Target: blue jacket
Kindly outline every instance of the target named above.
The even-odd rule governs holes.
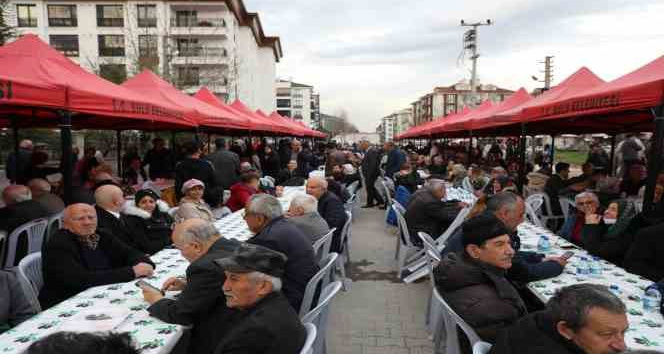
[[[571,209],[570,212],[568,219],[565,221],[562,227],[559,232],[559,235],[569,241],[571,241],[572,231],[576,222],[577,214],[575,209]]]
[[[402,164],[406,161],[406,157],[404,153],[399,149],[395,147],[395,148],[388,153],[388,157],[385,168],[385,175],[391,178],[394,174],[400,170]]]
[[[403,186],[398,186],[395,193],[394,199],[401,204],[405,208],[410,200],[411,194],[408,189]],[[396,215],[393,209],[389,209],[386,221],[389,225],[398,226]]]

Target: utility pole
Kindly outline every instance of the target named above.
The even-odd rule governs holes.
[[[463,40],[464,46],[464,51],[470,51],[471,53],[472,66],[471,79],[471,86],[470,105],[480,104],[476,98],[477,90],[477,60],[480,56],[478,52],[478,26],[489,26],[493,24],[492,19],[488,19],[484,22],[467,23],[463,20],[459,21],[462,27],[472,27],[472,29],[467,30],[464,34]]]
[[[543,62],[539,62],[540,64],[544,64],[544,70],[539,72],[544,72],[544,80],[539,80],[534,74],[532,77],[533,81],[542,82],[544,85],[542,92],[546,91],[550,89],[553,78],[553,60],[554,56],[545,56],[545,60]]]

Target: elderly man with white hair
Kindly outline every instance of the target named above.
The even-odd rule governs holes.
[[[39,178],[34,178],[28,182],[28,186],[31,191],[33,200],[37,201],[40,204],[51,214],[55,214],[60,212],[64,210],[65,206],[63,200],[58,196],[52,193],[51,192],[51,185],[47,180]]]
[[[320,215],[317,210],[318,206],[318,202],[316,198],[307,194],[297,194],[291,201],[287,214],[289,221],[296,225],[300,230],[314,242],[326,234],[330,229],[327,223]]]
[[[284,254],[288,257],[285,268],[283,292],[295,310],[299,311],[307,283],[319,269],[310,240],[293,224],[284,217],[280,202],[273,196],[266,194],[256,194],[251,197],[245,208],[244,218],[251,232],[255,234],[248,242],[275,250]]]
[[[581,235],[583,227],[585,224],[585,215],[601,214],[599,198],[593,192],[583,192],[575,195],[575,203],[576,211],[570,211],[569,216],[560,230],[560,235],[572,242],[580,245],[582,242]]]
[[[214,353],[218,354],[231,353],[261,354],[265,353],[296,354],[300,353],[306,338],[306,332],[295,310],[289,306],[289,302],[280,292],[282,279],[288,276],[288,259],[284,254],[264,247],[243,243],[232,256],[214,261],[225,271],[225,281],[223,285],[223,292],[226,298],[226,305],[230,308],[239,310],[231,330],[220,334],[220,342]]]
[[[306,188],[307,194],[311,195],[318,200],[318,212],[327,223],[330,228],[336,228],[332,241],[331,250],[333,252],[341,253],[343,246],[341,243],[341,234],[343,227],[346,222],[347,218],[343,203],[338,196],[328,190],[328,182],[325,178],[317,177],[311,177],[307,182]]]
[[[455,201],[443,201],[446,195],[446,189],[444,180],[431,178],[427,181],[424,186],[414,193],[406,208],[405,219],[408,225],[411,241],[415,244],[420,245],[421,241],[417,235],[418,232],[424,232],[434,238],[438,238],[454,220],[460,210],[465,204]]]
[[[29,188],[23,185],[9,185],[2,191],[2,197],[5,207],[0,208],[0,231],[4,231],[8,234],[21,225],[33,220],[49,216],[48,211],[36,201],[32,200],[32,194]]]

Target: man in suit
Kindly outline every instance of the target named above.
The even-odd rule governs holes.
[[[223,238],[212,224],[201,219],[188,219],[175,226],[172,236],[173,243],[190,263],[186,271],[186,279],[170,278],[162,284],[162,291],[182,291],[177,299],[165,298],[161,293],[146,287],[142,289],[145,300],[152,306],[147,309],[151,316],[168,323],[173,323],[188,326],[193,325],[188,353],[201,354],[212,353],[216,346],[220,335],[224,333],[234,311],[229,309],[225,303],[225,299],[221,290],[225,279],[224,270],[214,263],[214,260],[231,256],[234,250],[239,246],[239,242]]]
[[[120,213],[125,202],[121,188],[114,185],[108,184],[97,188],[95,191],[95,199],[96,203],[95,208],[97,216],[97,228],[103,229],[129,246],[137,249],[131,230],[125,222],[124,216]]]
[[[42,269],[44,280],[44,285],[39,295],[40,302],[44,310],[89,288],[102,285],[127,282],[140,277],[152,276],[155,265],[147,256],[133,249],[103,229],[97,229],[97,216],[94,208],[90,205],[81,203],[68,206],[64,211],[63,218],[64,222],[63,229],[58,230],[49,240],[42,253]]]
[[[239,156],[235,153],[226,149],[226,141],[222,138],[217,138],[215,142],[216,151],[206,156],[205,159],[210,161],[214,168],[215,177],[217,182],[224,190],[228,190],[231,186],[237,182],[240,172],[240,161]]]
[[[380,194],[374,187],[376,180],[380,174],[380,162],[382,153],[378,148],[372,147],[370,149],[368,141],[363,141],[361,144],[361,148],[364,153],[365,154],[361,164],[362,172],[364,176],[366,185],[365,186],[367,194],[367,200],[363,208],[370,208],[378,204],[383,204],[384,202]]]
[[[307,194],[314,196],[318,201],[318,212],[327,223],[330,228],[336,228],[333,237],[331,248],[330,250],[333,252],[341,253],[343,246],[341,242],[341,235],[345,222],[346,224],[347,217],[343,203],[336,195],[328,190],[328,180],[318,177],[312,177],[308,180],[306,188]]]

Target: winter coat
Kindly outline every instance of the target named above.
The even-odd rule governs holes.
[[[252,187],[243,183],[239,182],[230,187],[231,194],[230,197],[226,203],[226,206],[233,212],[244,208],[248,201],[251,196],[258,193],[258,191]]]
[[[9,329],[14,327],[29,318],[36,313],[36,309],[30,302],[22,290],[22,286],[16,274],[13,270],[0,270],[0,334]]]
[[[419,174],[415,169],[412,172],[406,175],[401,175],[399,172],[394,175],[395,186],[403,186],[408,189],[410,193],[414,193],[418,190],[418,185],[422,185],[423,181]]]
[[[424,186],[412,195],[410,201],[406,207],[405,219],[407,223],[411,240],[415,245],[420,245],[421,241],[417,235],[418,232],[424,232],[437,239],[454,220],[458,214],[460,210],[456,202],[446,202],[438,199],[432,194],[431,190],[428,186]]]
[[[550,314],[546,310],[527,315],[520,319],[511,326],[500,332],[489,353],[490,354],[511,354],[534,353],[561,354],[585,354],[583,350],[559,334],[555,324]]]
[[[408,189],[403,186],[398,186],[394,195],[394,199],[403,206],[407,206],[412,196],[412,194]],[[398,226],[397,217],[393,209],[390,208],[388,212],[386,222],[390,225],[394,226]]]
[[[186,270],[186,286],[176,299],[163,298],[152,305],[147,309],[151,316],[168,323],[180,324],[186,326],[193,325],[188,353],[197,354],[208,354],[213,352],[219,341],[219,336],[230,329],[229,323],[235,312],[226,306],[226,300],[221,290],[225,281],[225,275],[223,269],[213,262],[214,260],[229,257],[238,246],[238,241],[221,238],[212,244],[207,253],[191,263]]]
[[[170,226],[174,223],[172,218],[168,213],[169,207],[163,200],[157,200],[155,211],[151,214],[144,210],[136,207],[134,200],[126,203],[122,212],[125,223],[131,232],[132,239],[130,240],[129,245],[140,251],[150,254],[154,254],[167,247],[172,243],[170,238],[172,231]]]
[[[658,281],[664,278],[664,257],[662,257],[664,250],[664,223],[642,229],[636,234],[635,239],[625,256],[623,265],[626,270],[632,273],[640,275],[654,281]]]
[[[380,174],[380,164],[382,153],[383,152],[376,148],[370,148],[366,153],[363,159],[361,164],[362,172],[368,184],[376,179]]]
[[[341,235],[345,222],[346,224],[347,217],[343,203],[339,197],[332,192],[328,191],[323,194],[318,201],[318,212],[321,216],[326,221],[330,228],[336,228],[334,233],[330,251],[340,253],[344,247],[341,243]]]
[[[306,339],[306,331],[297,314],[289,305],[288,300],[279,292],[269,294],[260,300],[252,307],[243,311],[238,315],[238,319],[231,324],[231,330],[221,337],[221,341],[214,352],[216,354],[299,354]]]
[[[204,200],[213,207],[218,205],[221,200],[223,192],[220,187],[217,186],[214,167],[210,161],[202,159],[188,157],[178,163],[175,169],[175,189],[178,199],[182,198],[183,194],[181,191],[183,184],[190,179],[197,179],[203,182],[205,186],[204,195]]]
[[[315,212],[308,213],[298,216],[289,217],[288,220],[300,229],[304,235],[309,237],[312,243],[319,239],[323,236],[328,233],[330,229],[327,223],[318,213],[319,212],[313,211]]]
[[[205,157],[205,159],[211,162],[214,168],[214,173],[217,184],[223,189],[227,189],[239,180],[238,179],[240,168],[240,160],[238,155],[231,151],[224,149],[220,149]]]
[[[261,159],[261,165],[263,172],[263,176],[270,176],[276,179],[279,175],[281,162],[280,161],[279,156],[275,151],[270,154],[266,155]]]
[[[213,213],[208,205],[204,201],[198,202],[194,202],[186,198],[181,200],[177,210],[175,213],[175,222],[192,218],[199,218],[211,222],[215,221],[214,213]]]
[[[449,253],[434,270],[435,282],[437,289],[453,310],[471,326],[484,341],[494,342],[498,332],[513,323],[519,318],[526,314],[526,306],[517,291],[506,278],[504,270],[480,262],[471,258],[465,252],[461,253]]]
[[[98,229],[97,233],[100,237],[96,251],[91,251],[81,244],[76,235],[65,229],[59,229],[49,240],[42,254],[42,268],[44,283],[39,295],[39,300],[44,310],[91,287],[102,285],[127,282],[136,278],[132,267],[141,262],[150,264],[154,267],[154,263],[143,253],[132,248],[102,229]]]
[[[153,148],[147,151],[142,163],[142,167],[149,165],[149,178],[153,180],[160,178],[172,178],[175,164],[174,153],[170,150],[165,148],[158,151]]]
[[[299,312],[307,283],[319,269],[311,243],[310,239],[301,232],[298,228],[282,216],[271,221],[258,233],[247,242],[263,246],[282,253],[288,257],[285,267],[285,274],[282,279],[283,283],[283,293],[286,297],[293,308]]]
[[[95,206],[97,217],[97,229],[103,229],[127,245],[136,249],[133,234],[134,230],[129,227],[126,222],[126,217],[120,213],[120,217],[117,217],[110,212],[98,206]]]
[[[385,168],[385,175],[390,177],[399,171],[403,163],[407,161],[406,156],[400,149],[395,147],[395,148],[388,152],[387,162]]]

